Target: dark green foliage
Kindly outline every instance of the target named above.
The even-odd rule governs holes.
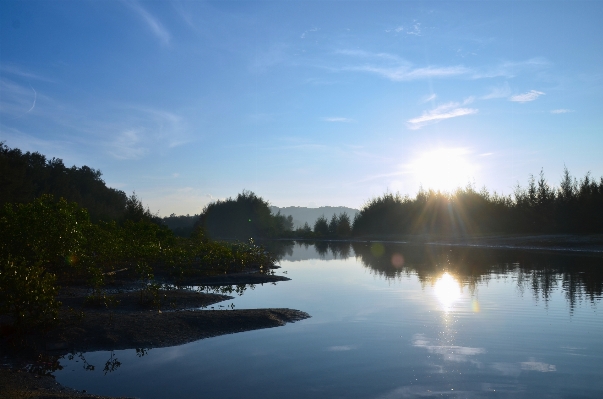
[[[331,219],[328,226],[328,233],[330,237],[334,237],[337,235],[338,223],[338,219],[336,215],[332,215]]]
[[[314,238],[314,234],[312,229],[307,222],[305,222],[303,227],[301,227],[297,228],[293,233],[292,231],[292,236],[296,238],[304,238],[308,239],[310,238]]]
[[[345,212],[338,215],[333,214],[329,222],[323,215],[317,219],[314,225],[314,234],[310,236],[306,234],[305,236],[301,235],[301,237],[310,238],[320,238],[343,239],[350,238],[352,230],[349,216]],[[302,229],[301,233],[303,233]]]
[[[156,215],[152,214],[149,208],[145,208],[140,199],[134,192],[130,197],[127,197],[124,211],[123,215],[121,219],[127,221],[137,222],[144,221],[148,221],[152,222],[156,224],[161,224],[161,219]]]
[[[398,194],[394,195],[390,193],[386,193],[382,197],[378,197],[371,200],[362,208],[354,220],[353,229],[353,235],[358,236],[372,234],[398,234],[411,228],[413,215],[420,213],[421,208],[427,206],[427,198],[424,192],[420,191],[415,201],[411,201],[409,197],[403,197]]]
[[[171,214],[170,216],[162,218],[161,222],[173,231],[174,235],[181,237],[190,237],[194,230],[194,227],[199,218],[200,215],[186,215],[176,216],[175,214]]]
[[[211,203],[205,207],[195,228],[204,230],[211,238],[230,239],[269,238],[280,236],[292,229],[293,225],[292,220],[280,214],[273,215],[270,210],[269,203],[248,190],[243,192],[234,199],[230,198],[225,200]]]
[[[140,282],[141,301],[158,304],[160,285],[155,279],[158,274],[173,281],[188,276],[220,274],[252,267],[267,271],[274,259],[255,243],[224,243],[208,241],[200,230],[192,239],[176,238],[168,228],[154,223],[137,198],[132,196],[132,220],[92,223],[86,210],[61,198],[57,201],[50,195],[44,195],[29,203],[6,204],[0,212],[0,313],[11,314],[14,325],[24,329],[34,327],[40,323],[54,320],[59,306],[56,297],[60,286],[76,283],[87,283],[92,291],[87,304],[106,307],[111,304],[104,290],[105,281],[117,271],[122,272],[121,276]]]
[[[116,220],[122,218],[126,207],[127,195],[122,191],[107,187],[101,177],[101,172],[87,166],[77,167],[66,167],[61,159],[56,158],[48,159],[43,155],[37,152],[22,152],[18,149],[11,149],[0,141],[0,206],[9,203],[22,203],[29,202],[44,194],[50,194],[57,198],[64,198],[71,202],[74,202],[87,209],[93,220]]]
[[[62,272],[88,260],[89,255],[84,252],[88,242],[86,236],[90,234],[91,225],[87,212],[74,203],[69,203],[63,199],[57,201],[50,195],[44,195],[29,203],[21,204],[6,204],[0,214],[0,255],[1,259],[18,258],[30,264],[39,263],[41,267],[54,273]]]
[[[15,327],[19,330],[46,324],[55,320],[57,316],[60,303],[55,299],[59,289],[55,286],[56,276],[48,271],[38,263],[29,263],[23,260],[2,259],[0,267],[0,314],[7,313],[12,316]]]
[[[337,224],[335,232],[335,236],[339,238],[347,238],[351,236],[352,231],[351,222],[349,216],[345,213],[341,213],[337,219]]]
[[[49,159],[38,153],[24,153],[0,143],[0,313],[11,315],[15,326],[22,330],[55,320],[60,303],[55,300],[60,286],[85,283],[91,288],[88,304],[109,306],[108,297],[104,291],[105,282],[119,270],[121,277],[140,282],[141,300],[158,301],[159,284],[154,277],[158,275],[174,280],[187,275],[221,274],[250,267],[268,270],[274,259],[252,241],[246,244],[210,242],[201,227],[188,239],[177,238],[142,202],[134,192],[129,198],[121,191],[107,188],[102,180],[100,171],[85,166],[80,168],[66,168],[61,159]],[[251,232],[273,236],[292,227],[292,218],[266,213],[267,203],[253,194],[244,192],[238,199],[245,209],[237,214],[253,219]]]
[[[314,235],[318,238],[324,238],[329,237],[330,233],[329,228],[329,223],[325,217],[324,218],[324,215],[317,219],[314,225]]]
[[[354,236],[425,234],[434,234],[454,237],[459,236],[495,233],[603,233],[603,179],[598,183],[587,174],[580,182],[570,176],[566,168],[559,188],[554,188],[549,185],[542,170],[537,181],[530,175],[527,188],[517,186],[513,197],[509,196],[505,197],[489,193],[485,188],[478,192],[470,185],[451,194],[432,191],[420,190],[415,199],[387,193],[368,202],[356,217],[353,227]]]

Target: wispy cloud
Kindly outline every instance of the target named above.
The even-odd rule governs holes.
[[[460,107],[460,104],[456,102],[450,102],[452,103],[443,104],[432,110],[423,112],[421,116],[408,120],[408,127],[413,130],[419,129],[427,124],[436,123],[442,120],[463,116],[475,114],[478,112],[478,109]]]
[[[182,116],[170,111],[137,105],[121,105],[125,109],[130,110],[134,116],[130,116],[126,122],[131,126],[137,126],[144,127],[144,131],[148,132],[148,140],[169,148],[174,148],[190,142],[191,138],[187,131],[187,124]]]
[[[426,103],[434,100],[438,97],[437,96],[434,92],[434,94],[429,95],[422,98],[420,102],[421,103]]]
[[[300,37],[303,39],[306,38],[307,34],[311,32],[315,32],[319,30],[320,29],[315,27],[313,28],[312,28],[303,32]]]
[[[500,77],[512,78],[523,72],[540,70],[549,66],[550,64],[546,59],[540,58],[534,58],[523,61],[507,61],[485,69],[476,70],[471,78],[478,79]]]
[[[343,345],[339,346],[332,346],[327,348],[326,350],[328,351],[335,352],[348,351],[356,349],[356,346],[346,345]]]
[[[172,3],[173,8],[174,8],[177,13],[181,18],[191,29],[196,30],[196,26],[193,20],[192,13],[188,10],[185,8],[185,4],[189,5],[187,1],[186,3],[177,1]]]
[[[149,150],[141,145],[143,141],[141,137],[142,135],[142,130],[131,129],[120,132],[118,135],[110,145],[111,147],[110,153],[117,159],[141,159],[147,152]]]
[[[24,113],[16,118],[15,119],[21,118],[30,112],[35,108],[37,97],[37,93],[35,89],[30,85],[30,87],[34,94],[33,102],[31,107]]]
[[[0,72],[3,74],[10,74],[18,76],[24,78],[31,79],[48,82],[52,82],[52,80],[46,78],[40,75],[32,73],[20,67],[13,65],[9,65],[3,64],[5,65],[0,65]]]
[[[549,111],[553,114],[561,114],[573,112],[575,111],[568,109],[557,109],[555,110],[554,110]]]
[[[264,149],[269,150],[297,150],[308,151],[306,150],[315,151],[322,151],[330,148],[325,145],[319,144],[312,144],[308,144],[288,145],[271,147],[267,147]]]
[[[117,102],[102,105],[94,115],[85,114],[75,119],[63,113],[61,120],[81,141],[78,145],[102,147],[107,155],[122,160],[137,160],[145,158],[150,154],[162,153],[176,147],[181,146],[194,140],[191,134],[186,118],[178,113],[137,104]]]
[[[526,102],[530,102],[535,100],[546,93],[538,91],[534,90],[529,91],[529,92],[512,96],[509,99],[510,101],[523,103]]]
[[[388,33],[392,32],[399,33],[404,31],[404,27],[405,26],[401,25],[391,29],[387,29],[384,31]]]
[[[421,23],[414,23],[411,28],[412,29],[407,29],[406,32],[409,35],[421,36]]]
[[[137,13],[139,17],[143,20],[151,31],[159,40],[163,45],[167,45],[170,43],[171,37],[170,33],[166,30],[159,20],[151,14],[136,1],[133,0],[125,2],[131,9]]]
[[[21,85],[6,79],[0,79],[0,92],[3,94],[0,97],[0,113],[9,116],[12,120],[20,118],[31,112],[35,108],[38,97],[38,93],[31,85],[27,86]]]
[[[349,118],[341,117],[326,117],[321,119],[328,122],[336,122],[349,123],[354,122],[354,120]]]
[[[411,25],[410,23],[410,27],[405,27],[404,25],[400,25],[394,28],[390,29],[386,29],[385,32],[390,33],[404,33],[408,35],[419,36],[421,36],[422,29],[421,28],[421,23],[415,21]]]
[[[475,101],[475,97],[474,96],[470,96],[468,97],[464,100],[463,101],[462,105],[467,105],[473,103]]]
[[[506,98],[510,96],[511,94],[511,90],[508,83],[506,81],[505,84],[501,86],[493,87],[491,88],[489,93],[481,97],[479,97],[483,100],[495,99],[500,98]]]
[[[458,76],[462,76],[473,79],[482,79],[498,77],[504,77],[511,78],[526,71],[536,71],[549,66],[549,63],[545,60],[538,58],[517,62],[505,62],[489,69],[471,68],[462,65],[446,66],[432,66],[418,67],[394,54],[386,53],[376,53],[359,50],[340,50],[335,53],[348,56],[364,61],[363,65],[353,65],[332,69],[338,71],[357,71],[377,74],[394,81],[406,81],[430,78],[442,78]],[[494,89],[488,94],[483,99],[505,97],[511,94],[507,84],[504,86]]]
[[[471,71],[467,68],[462,66],[442,67],[437,67],[431,66],[419,68],[414,68],[406,65],[402,66],[386,67],[367,65],[355,66],[342,68],[345,70],[373,73],[394,81],[407,81],[431,78],[439,78],[455,76],[466,74]]]
[[[379,75],[393,81],[407,81],[431,78],[439,78],[463,75],[471,73],[470,69],[460,65],[456,66],[435,66],[417,67],[394,54],[386,53],[376,53],[359,50],[337,50],[336,54],[362,59],[366,62],[362,65],[350,65],[333,69],[340,71],[353,71],[371,73]]]
[[[289,58],[286,55],[286,50],[288,46],[281,43],[271,45],[269,49],[265,51],[261,52],[257,52],[253,61],[251,65],[251,71],[257,73],[261,73],[266,72],[269,68],[284,62]]]
[[[343,49],[335,51],[335,54],[348,56],[357,57],[368,59],[379,59],[392,61],[399,62],[403,62],[403,60],[398,56],[394,54],[382,52],[376,53],[362,50],[354,49]]]

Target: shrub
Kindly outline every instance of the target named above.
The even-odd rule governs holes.
[[[60,303],[56,299],[58,290],[55,284],[56,276],[48,271],[38,263],[31,264],[23,260],[15,261],[11,259],[4,259],[0,266],[0,313],[7,313],[12,315],[14,326],[20,329],[25,329],[42,324],[47,324],[56,320]]]

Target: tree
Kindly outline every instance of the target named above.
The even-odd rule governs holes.
[[[314,234],[315,234],[317,238],[324,238],[329,236],[329,224],[327,220],[323,214],[322,216],[318,218],[315,222],[314,227]]]
[[[339,220],[337,216],[333,214],[328,227],[328,236],[333,237],[337,236]]]
[[[280,236],[283,232],[288,231],[292,228],[292,221],[280,214],[272,215],[269,203],[251,191],[244,191],[237,195],[236,199],[229,198],[225,200],[220,200],[209,204],[205,207],[195,227],[202,228],[211,238],[230,239],[268,238]]]
[[[351,236],[352,229],[351,226],[350,219],[347,213],[344,212],[339,215],[338,219],[337,230],[336,235],[340,238],[347,238]]]

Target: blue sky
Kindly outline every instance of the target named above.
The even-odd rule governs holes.
[[[469,1],[447,2],[290,1],[270,2],[234,1],[205,2],[199,1],[44,1],[0,2],[0,137],[7,145],[64,159],[65,165],[87,165],[101,170],[107,185],[138,194],[159,215],[197,213],[211,200],[233,196],[247,188],[278,206],[361,206],[368,198],[390,191],[414,196],[420,186],[447,189],[470,182],[509,195],[517,182],[525,185],[530,173],[537,175],[542,167],[551,184],[558,184],[564,165],[578,178],[589,171],[598,178],[603,174],[603,1]]]

